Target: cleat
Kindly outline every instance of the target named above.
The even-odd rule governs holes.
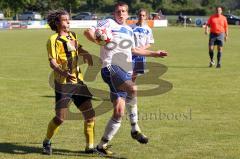
[[[43,154],[47,155],[51,155],[52,153],[51,143],[49,142],[43,142]]]
[[[210,67],[211,67],[215,65],[215,62],[214,61],[210,61],[209,66]]]
[[[147,139],[149,138],[145,136],[145,135],[138,131],[134,131],[136,132],[131,132],[131,134],[132,138],[136,140],[140,143],[143,144],[147,144],[149,139]]]
[[[216,68],[221,68],[221,64],[217,64]]]
[[[97,150],[94,148],[85,148],[85,151],[83,151],[87,154],[92,154],[97,153]]]
[[[111,155],[115,154],[108,149],[112,146],[108,145],[106,147],[100,148],[97,146],[96,149],[97,153],[103,156],[113,156]]]

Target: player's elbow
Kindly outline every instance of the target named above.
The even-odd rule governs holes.
[[[54,64],[50,62],[49,65],[53,70],[54,68]]]
[[[132,53],[135,55],[142,56],[146,56],[145,50],[141,48],[132,48]]]
[[[132,50],[131,50],[133,54],[137,55],[141,55],[140,51],[141,52],[140,50],[142,49],[138,48],[132,48]]]
[[[55,61],[53,59],[49,59],[49,64],[52,69],[55,70],[56,65],[55,67]]]

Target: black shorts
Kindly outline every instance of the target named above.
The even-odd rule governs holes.
[[[59,84],[55,82],[55,100],[56,104],[55,105],[55,109],[63,108],[67,108],[71,103],[73,101],[76,106],[79,107],[86,101],[92,99],[92,95],[89,90],[87,86],[82,82],[80,82],[76,84]]]
[[[209,38],[209,46],[215,46],[213,45],[223,46],[224,42],[224,38],[225,34],[223,33],[218,34],[212,33],[210,33]]]

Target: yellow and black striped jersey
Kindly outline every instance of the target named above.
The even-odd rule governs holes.
[[[62,84],[69,83],[76,83],[80,80],[81,81],[83,81],[83,77],[79,67],[77,66],[78,60],[78,47],[81,47],[74,32],[69,32],[68,36],[62,36],[57,33],[52,35],[49,39],[47,43],[47,47],[48,55],[49,60],[54,59],[55,59],[57,63],[61,68],[63,70],[68,70],[74,77],[75,75],[75,79],[69,79],[61,75],[55,71],[54,72],[54,80],[58,83]]]

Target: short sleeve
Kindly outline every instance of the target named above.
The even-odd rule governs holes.
[[[50,38],[47,42],[47,46],[48,56],[49,59],[56,59],[56,39],[54,39]]]
[[[153,44],[154,42],[154,38],[152,32],[152,31],[149,27],[148,32],[149,32],[147,36],[147,44]]]
[[[206,25],[210,26],[211,24],[211,18],[212,20],[211,16],[208,20]]]
[[[105,27],[106,28],[110,26],[110,19],[105,19],[107,20],[101,20],[97,21],[97,25],[96,26],[92,26],[88,29],[90,29],[94,32],[95,32],[97,28],[102,28],[100,27],[104,28]]]
[[[97,22],[97,27],[99,27],[108,28],[110,25],[110,19],[105,19],[107,20],[101,20]]]
[[[132,30],[131,32],[131,36],[132,46],[133,49],[136,47],[135,42],[134,34]]]

